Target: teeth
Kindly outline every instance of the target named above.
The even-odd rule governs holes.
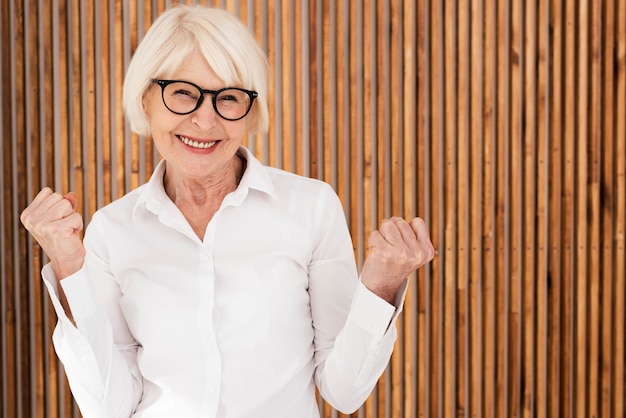
[[[179,136],[179,137],[183,143],[194,148],[202,149],[206,149],[210,148],[215,145],[217,141],[205,142],[200,142],[193,140],[191,140],[185,137],[181,136]]]

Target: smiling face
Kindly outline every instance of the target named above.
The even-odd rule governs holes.
[[[201,182],[214,181],[234,175],[236,153],[246,132],[246,117],[237,121],[229,121],[222,118],[215,112],[210,95],[206,96],[201,106],[189,115],[177,115],[168,110],[163,103],[160,86],[153,84],[144,98],[144,108],[149,121],[153,140],[161,156],[166,160],[168,181],[197,181]],[[201,54],[196,51],[190,55],[181,69],[168,75],[169,79],[189,81],[204,89],[217,90],[227,86],[219,79]]]

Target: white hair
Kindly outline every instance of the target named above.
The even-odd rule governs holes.
[[[123,108],[132,130],[139,135],[150,135],[150,125],[143,106],[143,99],[148,89],[152,86],[151,79],[167,78],[184,66],[185,59],[194,51],[199,51],[204,57],[217,76],[228,86],[235,86],[257,91],[258,95],[246,120],[249,133],[263,133],[267,131],[269,122],[267,97],[269,68],[266,56],[247,27],[237,18],[225,10],[198,6],[177,5],[164,12],[154,22],[137,48],[128,68],[124,82],[123,93]]]

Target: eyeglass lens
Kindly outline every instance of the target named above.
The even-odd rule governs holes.
[[[195,86],[186,82],[178,81],[166,85],[163,90],[163,99],[166,106],[172,111],[176,113],[184,114],[193,112],[198,106],[198,105],[204,94]],[[215,109],[218,114],[225,119],[233,120],[242,118],[248,111],[251,105],[251,100],[249,95],[244,91],[233,88],[220,91],[212,100]]]

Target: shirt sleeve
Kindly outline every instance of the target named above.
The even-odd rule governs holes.
[[[352,244],[340,201],[332,189],[328,195],[319,199],[317,214],[319,221],[315,229],[319,232],[309,270],[309,289],[315,338],[315,381],[322,397],[336,409],[344,413],[352,413],[362,405],[370,394],[389,362],[397,335],[395,322],[402,309],[408,283],[408,278],[396,296],[396,308],[370,291],[358,280]]]
[[[106,262],[97,255],[98,248],[89,248],[87,243],[94,242],[86,237],[87,256],[83,268],[76,273],[60,281],[72,313],[76,326],[72,324],[60,302],[57,277],[48,263],[42,270],[42,277],[50,295],[58,320],[52,338],[56,353],[63,364],[72,393],[80,408],[82,415],[86,418],[130,417],[141,396],[141,379],[136,364],[137,345],[125,324],[112,324],[111,317],[115,318],[115,313],[110,314],[107,310],[118,310],[119,290],[111,274],[106,267]],[[87,233],[94,234],[93,227]],[[96,279],[98,284],[94,286]]]

